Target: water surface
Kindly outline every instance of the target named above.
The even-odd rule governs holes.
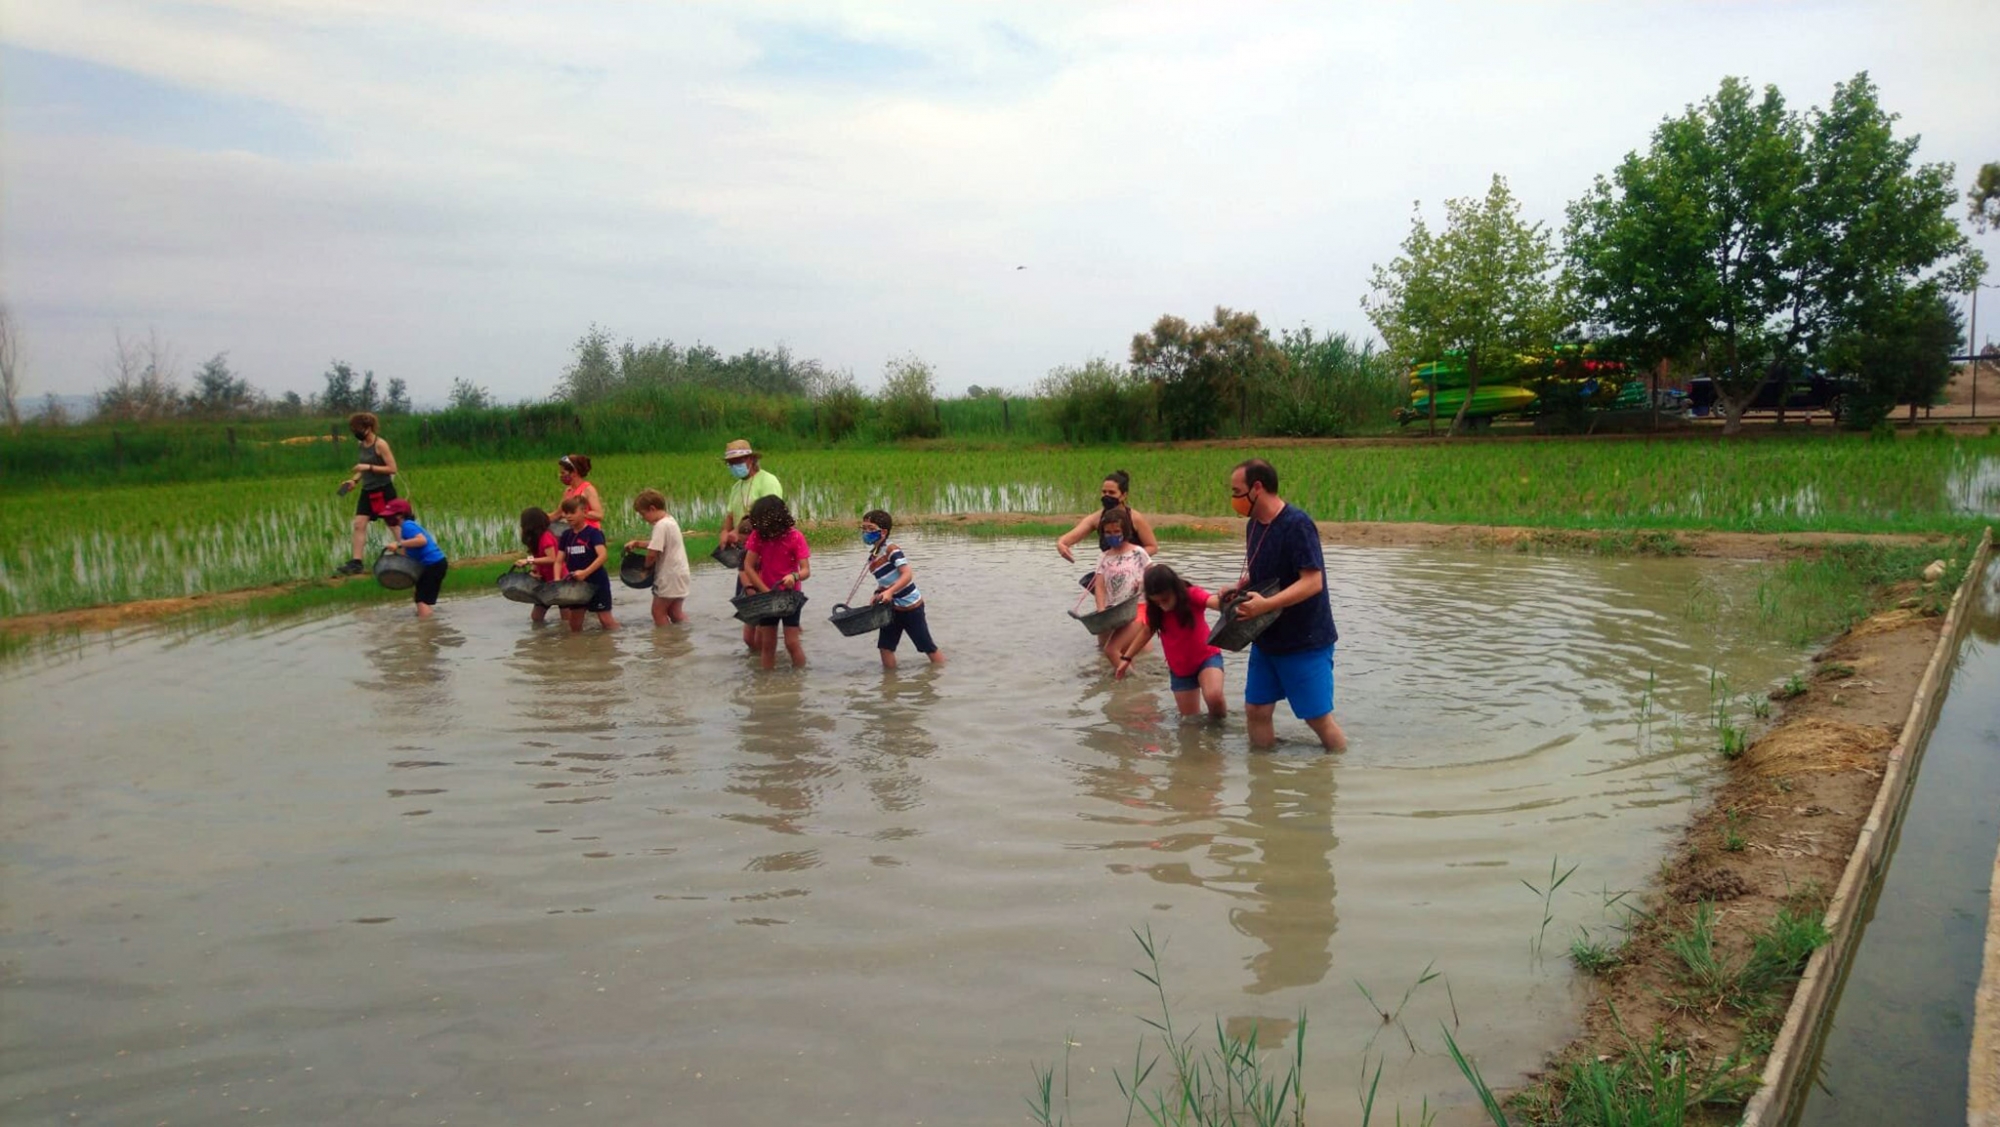
[[[822,619],[860,563],[854,549],[822,545],[807,613],[810,669],[758,674],[724,614],[728,576],[698,567],[689,627],[657,632],[622,588],[620,634],[530,629],[525,609],[493,597],[446,599],[435,622],[414,622],[403,604],[258,624],[128,632],[0,666],[0,956],[6,964],[0,1103],[9,1122],[211,1122],[259,1111],[271,1122],[1020,1123],[1032,1064],[1058,1058],[1069,1035],[1077,1117],[1102,1122],[1151,1002],[1130,929],[1153,930],[1179,1018],[1284,1039],[1305,1010],[1312,1122],[1350,1122],[1361,1062],[1385,1061],[1381,1107],[1466,1100],[1438,1032],[1447,1023],[1497,1083],[1520,1075],[1572,1032],[1577,986],[1561,953],[1577,926],[1603,927],[1607,897],[1645,882],[1710,773],[1717,671],[1745,691],[1789,673],[1800,657],[1744,625],[1756,572],[1741,564],[1404,550],[1328,550],[1339,626],[1339,711],[1354,750],[1329,759],[1281,708],[1279,753],[1249,755],[1239,714],[1220,727],[1177,722],[1157,655],[1124,683],[1106,677],[1068,609],[1076,572],[1043,543],[926,537],[908,540],[950,666],[884,675],[868,640],[840,638]],[[1166,558],[1202,582],[1234,576],[1232,548],[1171,546]],[[1541,883],[1555,857],[1576,864],[1537,960]],[[1390,1008],[1429,966],[1440,971],[1386,1028],[1356,983]],[[1244,659],[1230,658],[1230,699],[1239,705]]]

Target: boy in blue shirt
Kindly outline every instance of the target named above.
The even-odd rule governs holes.
[[[400,498],[385,502],[380,515],[388,530],[389,539],[386,551],[410,556],[424,567],[415,585],[414,596],[417,618],[427,618],[431,616],[449,566],[447,557],[431,535],[414,520],[409,502]]]

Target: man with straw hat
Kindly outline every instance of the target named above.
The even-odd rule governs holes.
[[[728,547],[739,543],[738,525],[756,500],[764,496],[775,496],[783,498],[782,485],[776,476],[760,468],[760,457],[747,439],[739,439],[727,443],[723,459],[735,481],[731,486],[725,504],[725,513],[720,534],[720,546]]]

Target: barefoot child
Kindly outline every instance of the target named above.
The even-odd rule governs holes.
[[[685,548],[683,534],[676,520],[666,512],[665,497],[655,489],[641,490],[634,500],[634,511],[652,526],[649,538],[628,540],[627,550],[645,547],[647,567],[654,573],[651,612],[656,627],[685,621],[687,616],[682,606],[691,586],[691,570]]]
[[[537,507],[529,507],[522,512],[520,520],[520,539],[529,556],[518,561],[519,566],[531,567],[536,578],[544,582],[552,581],[558,577],[562,556],[558,537],[551,529],[551,519],[547,513]],[[531,621],[539,625],[546,621],[548,606],[537,604],[531,612]]]
[[[864,514],[861,523],[862,538],[869,547],[868,567],[878,585],[873,602],[890,604],[894,613],[893,621],[878,632],[878,647],[884,669],[897,668],[896,650],[906,632],[919,653],[926,655],[933,665],[942,665],[945,660],[928,631],[922,594],[915,583],[911,566],[900,547],[887,539],[894,521],[888,512],[877,509]]]
[[[796,590],[810,576],[809,547],[803,534],[798,531],[783,498],[769,494],[754,501],[750,515],[751,533],[745,544],[746,554],[741,577],[747,594],[777,590]],[[785,646],[794,669],[805,665],[798,611],[786,616],[766,618],[756,623],[756,639],[763,669],[774,669],[778,631],[782,625]]]
[[[592,587],[592,598],[585,607],[562,607],[562,616],[572,632],[581,632],[587,613],[595,612],[602,629],[617,629],[617,624],[612,615],[612,591],[605,566],[609,555],[602,530],[591,525],[587,500],[581,496],[572,496],[561,503],[561,513],[568,526],[559,541],[565,571],[569,579],[587,581]]]
[[[1098,521],[1101,538],[1106,547],[1100,554],[1093,591],[1099,612],[1140,597],[1144,574],[1151,561],[1149,553],[1125,535],[1133,525],[1129,510],[1120,504],[1104,511]],[[1142,628],[1137,618],[1133,622],[1101,636],[1102,654],[1115,665],[1118,656]]]
[[[750,518],[747,513],[736,524],[736,546],[744,548],[753,529]],[[760,651],[755,624],[744,624],[742,631],[742,640],[747,649],[754,653]],[[750,592],[743,582],[740,566],[735,583],[734,597],[740,597]]]
[[[414,599],[417,618],[431,618],[449,564],[446,556],[433,537],[414,520],[409,502],[400,498],[383,503],[382,518],[390,537],[385,550],[394,554],[408,555],[424,566],[415,586]]]
[[[1210,717],[1218,721],[1226,717],[1222,650],[1208,644],[1209,626],[1204,612],[1220,608],[1220,599],[1200,587],[1190,585],[1166,565],[1154,564],[1144,572],[1143,587],[1146,602],[1139,617],[1140,632],[1116,658],[1115,675],[1122,680],[1130,670],[1133,659],[1158,632],[1170,673],[1170,684],[1181,717],[1195,716],[1205,702]]]

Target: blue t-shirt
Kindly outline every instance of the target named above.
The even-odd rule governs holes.
[[[558,541],[569,576],[575,578],[575,573],[591,566],[596,557],[596,548],[606,545],[606,539],[600,528],[587,526],[580,531],[565,530]],[[609,558],[607,554],[605,567],[601,567],[583,580],[595,586],[609,586],[608,571]]]
[[[418,562],[426,566],[445,561],[446,555],[438,545],[435,538],[413,520],[406,517],[401,523],[398,537],[404,541],[420,536],[425,538],[425,543],[422,547],[405,549],[405,553]]]
[[[1275,579],[1285,588],[1297,581],[1302,570],[1320,570],[1324,581],[1324,561],[1318,530],[1313,520],[1302,510],[1288,503],[1268,526],[1251,519],[1246,529],[1246,553],[1250,560],[1249,585],[1254,588]],[[1273,655],[1300,652],[1331,646],[1338,639],[1325,581],[1319,594],[1279,611],[1277,620],[1256,639],[1253,646]]]

